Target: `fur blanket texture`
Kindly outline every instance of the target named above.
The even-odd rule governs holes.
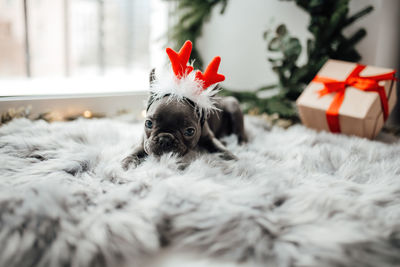
[[[120,163],[132,150],[133,145],[138,142],[143,130],[143,122],[129,122],[112,119],[99,119],[49,123],[17,119],[0,127],[0,267],[49,266],[53,267],[122,266],[334,266],[400,266],[400,142],[395,140],[390,143],[318,132],[297,125],[285,130],[278,128],[269,129],[261,120],[246,117],[246,125],[250,142],[240,147],[233,136],[225,138],[228,148],[239,157],[239,161],[224,161],[214,154],[202,154],[185,169],[180,168],[178,161],[173,155],[165,155],[159,160],[149,157],[141,166],[124,171]],[[183,255],[164,261],[163,255]]]

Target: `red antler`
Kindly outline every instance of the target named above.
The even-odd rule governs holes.
[[[211,85],[225,80],[225,76],[217,73],[220,64],[221,58],[219,57],[215,57],[210,63],[206,69],[203,75],[200,70],[196,72],[196,78],[199,80],[203,81],[203,88],[205,89],[207,88]]]
[[[187,64],[189,60],[192,48],[192,42],[187,40],[180,50],[178,54],[173,50],[171,48],[167,48],[166,51],[171,62],[172,66],[172,68],[176,76],[176,77],[180,78],[188,74],[193,70],[193,66],[187,66]]]

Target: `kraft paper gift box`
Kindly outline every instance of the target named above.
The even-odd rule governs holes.
[[[318,73],[311,83],[307,86],[296,102],[301,120],[304,125],[317,130],[322,130],[369,138],[372,139],[379,133],[396,102],[396,84],[394,76],[395,72],[393,69],[359,65],[359,64],[335,60],[328,60]]]

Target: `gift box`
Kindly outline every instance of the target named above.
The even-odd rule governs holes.
[[[296,102],[301,120],[304,125],[314,129],[359,136],[372,139],[379,133],[394,106],[396,102],[396,88],[395,71],[391,69],[362,65],[343,61],[333,60],[328,60],[318,73],[311,83],[307,86]]]

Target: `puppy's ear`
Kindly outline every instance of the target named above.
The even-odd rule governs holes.
[[[149,77],[149,81],[150,85],[156,80],[155,72],[155,68],[153,68],[150,73]],[[152,92],[150,92],[150,95],[148,100],[147,105],[146,111],[148,111],[149,107],[150,107],[154,100],[154,93]]]
[[[206,119],[206,116],[204,111],[205,110],[201,111],[197,109],[196,109],[198,116],[199,117],[201,126],[203,126]]]
[[[156,79],[155,72],[155,68],[153,68],[150,73],[149,77],[149,81],[151,85]]]

